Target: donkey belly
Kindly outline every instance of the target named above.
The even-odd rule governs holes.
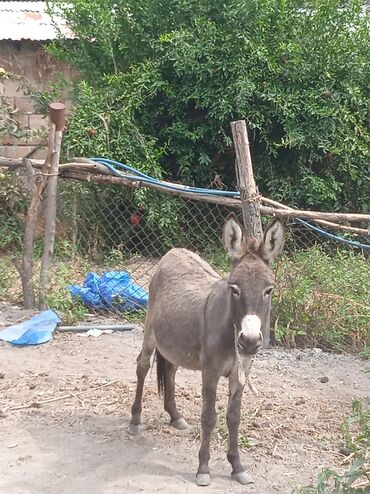
[[[153,320],[153,329],[156,347],[165,359],[177,366],[195,370],[200,369],[200,331],[199,322],[195,318],[188,314],[186,321],[180,317],[174,318],[172,314],[167,314],[165,310],[159,316]]]
[[[156,348],[163,356],[167,360],[177,366],[195,370],[200,369],[200,345],[204,311],[203,307],[205,295],[184,290],[181,300],[172,293],[165,293],[165,301],[156,299],[156,303],[149,307],[146,325],[148,326],[148,330],[154,334]]]
[[[197,347],[184,349],[179,352],[179,349],[175,350],[166,344],[166,342],[158,342],[156,338],[156,346],[158,350],[163,356],[164,358],[178,367],[181,367],[192,370],[200,370],[199,353]]]

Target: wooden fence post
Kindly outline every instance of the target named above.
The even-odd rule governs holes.
[[[263,235],[260,213],[260,196],[254,179],[253,170],[246,124],[244,120],[231,122],[231,126],[236,155],[236,174],[238,187],[240,194],[243,219],[244,226],[248,236],[259,240]]]
[[[41,265],[39,295],[39,307],[41,311],[47,307],[46,300],[49,270],[53,253],[55,236],[56,224],[57,191],[59,162],[63,131],[65,123],[65,105],[61,103],[49,103],[49,109],[50,123],[51,127],[55,129],[55,138],[49,151],[51,157],[46,190],[46,205],[45,222],[44,245]]]
[[[47,181],[47,176],[51,158],[50,149],[52,149],[55,137],[55,127],[51,125],[49,135],[49,143],[47,156],[41,168],[41,173],[36,174],[32,185],[32,196],[25,220],[25,228],[23,240],[23,255],[21,264],[17,257],[13,257],[13,262],[19,273],[21,278],[23,295],[23,305],[25,309],[31,309],[35,308],[35,293],[33,281],[33,251],[35,232],[39,215],[39,210],[42,197]],[[26,169],[32,166],[31,160],[23,159],[22,164]]]

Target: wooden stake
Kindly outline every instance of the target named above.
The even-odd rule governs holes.
[[[240,193],[243,222],[248,236],[258,239],[262,238],[262,226],[260,216],[260,198],[256,184],[254,179],[252,162],[246,124],[244,120],[231,122],[231,126],[236,154],[236,174],[238,186]]]
[[[41,311],[47,307],[46,300],[49,270],[53,253],[54,247],[56,224],[57,188],[58,180],[60,151],[61,147],[65,115],[65,105],[61,103],[49,103],[49,114],[51,123],[51,127],[55,127],[55,139],[49,151],[51,155],[50,167],[46,191],[47,196],[46,201],[45,227],[44,242],[44,246],[41,264],[39,298],[39,307]]]

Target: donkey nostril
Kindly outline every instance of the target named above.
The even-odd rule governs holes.
[[[247,350],[255,351],[262,346],[263,342],[262,332],[257,335],[249,335],[242,332],[239,337],[239,342],[242,347]]]

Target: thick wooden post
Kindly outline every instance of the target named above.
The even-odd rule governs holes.
[[[236,174],[238,187],[240,194],[244,227],[246,230],[247,236],[255,238],[259,240],[263,234],[260,216],[260,196],[254,179],[253,170],[246,124],[244,120],[231,122],[231,126],[236,155]]]
[[[46,300],[49,270],[53,253],[55,236],[56,224],[57,191],[59,162],[62,137],[65,121],[65,105],[61,103],[49,103],[49,113],[51,126],[55,131],[55,138],[52,143],[52,147],[49,151],[51,156],[50,165],[46,190],[46,204],[45,223],[44,246],[41,264],[39,298],[39,307],[41,311],[47,307]]]
[[[25,229],[23,241],[23,251],[22,264],[15,256],[12,261],[20,274],[22,284],[23,296],[23,305],[25,309],[31,309],[35,308],[35,293],[33,281],[33,251],[35,232],[39,215],[39,211],[43,193],[47,182],[47,177],[51,158],[50,149],[52,149],[55,137],[55,127],[51,126],[49,134],[49,144],[47,156],[41,168],[41,173],[36,174],[35,178],[32,182],[31,186],[33,190],[30,205],[28,209],[25,221]],[[31,168],[31,160],[23,159],[22,164],[27,168]]]

